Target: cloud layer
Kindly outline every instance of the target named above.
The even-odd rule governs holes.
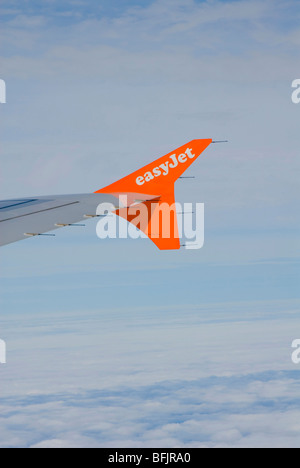
[[[1,446],[70,447],[185,447],[246,446],[299,447],[299,371],[291,360],[291,344],[299,325],[299,301],[260,303],[218,304],[199,307],[168,307],[157,310],[135,308],[104,311],[41,314],[39,318],[20,314],[12,318],[6,317],[6,333],[10,344],[8,365],[0,367],[1,377]]]

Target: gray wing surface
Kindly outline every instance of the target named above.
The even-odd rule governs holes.
[[[0,201],[0,246],[2,246],[31,237],[41,235],[68,225],[82,221],[95,216],[99,205],[110,203],[116,209],[120,206],[119,199],[113,195],[105,194],[88,194],[84,195],[69,195],[42,197],[35,197],[11,200]]]

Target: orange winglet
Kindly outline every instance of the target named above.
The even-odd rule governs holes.
[[[212,142],[212,139],[199,139],[190,142],[116,182],[94,193],[108,193],[117,196],[136,194],[149,194],[152,199],[116,211],[117,214],[135,225],[145,233],[157,246],[161,250],[180,249],[180,242],[178,232],[177,218],[175,208],[175,199],[174,186],[175,182]]]

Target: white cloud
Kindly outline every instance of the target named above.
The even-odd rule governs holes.
[[[8,365],[1,368],[2,380],[0,404],[1,414],[0,446],[69,447],[136,447],[263,446],[276,447],[280,446],[299,447],[299,375],[297,367],[291,361],[291,343],[299,326],[299,301],[278,303],[272,302],[209,305],[200,307],[120,310],[45,313],[22,316],[6,317],[6,332],[8,340]]]

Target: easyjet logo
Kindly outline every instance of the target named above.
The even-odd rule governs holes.
[[[186,151],[178,156],[175,154],[171,155],[168,160],[164,163],[158,166],[153,168],[151,171],[147,171],[144,175],[136,178],[136,184],[140,186],[144,185],[147,182],[149,182],[157,177],[166,176],[174,169],[180,164],[186,163],[189,159],[193,159],[196,155],[192,153],[192,149],[188,148]]]

